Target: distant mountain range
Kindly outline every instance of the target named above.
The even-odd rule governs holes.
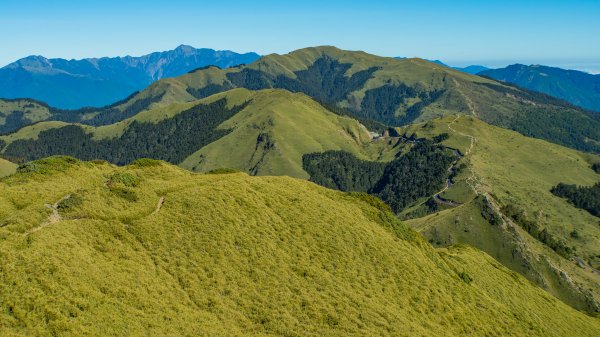
[[[220,51],[209,49],[197,49],[190,46],[182,45],[173,50],[153,53],[139,57],[126,56],[118,57],[89,58],[80,60],[48,59],[41,56],[30,56],[17,61],[0,69],[0,98],[31,98],[43,101],[57,108],[74,109],[86,106],[103,106],[124,98],[159,79],[178,76],[197,68],[209,65],[215,65],[224,68],[241,64],[251,63],[261,56],[255,53],[241,54],[226,50]]]
[[[510,65],[504,68],[493,69],[479,65],[472,65],[465,67],[452,67],[439,60],[428,60],[428,61],[470,74],[478,75],[513,84],[517,86],[549,95],[553,97],[559,98],[580,107],[594,111],[600,112],[600,75],[596,75],[576,70],[568,70],[560,68],[540,65],[528,65],[518,64]],[[396,57],[396,59],[404,59],[404,57]]]
[[[575,105],[595,111],[600,111],[600,75],[594,75],[583,72],[539,65],[530,65],[514,64],[505,68],[497,69],[490,69],[477,73],[480,75],[515,84],[521,87],[540,92],[559,98],[563,99]]]

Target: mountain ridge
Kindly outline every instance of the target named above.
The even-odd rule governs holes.
[[[227,50],[219,51],[205,48],[197,49],[190,46],[182,45],[173,50],[152,53],[137,57],[130,56],[116,57],[87,58],[78,60],[48,59],[42,56],[29,56],[0,68],[0,98],[31,98],[43,101],[57,108],[79,108],[87,106],[103,106],[121,99],[161,78],[177,76],[196,68],[212,64],[218,65],[224,68],[242,63],[250,63],[260,56],[255,53],[240,54]]]
[[[598,112],[600,109],[600,75],[595,75],[575,70],[568,70],[556,67],[552,67],[540,65],[534,65],[514,64],[503,68],[486,70],[477,74],[514,84],[524,88],[544,93],[554,97],[560,98],[580,107]]]

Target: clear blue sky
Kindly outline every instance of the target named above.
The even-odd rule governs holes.
[[[240,52],[255,51],[262,54],[285,53],[298,48],[325,44],[387,56],[412,56],[442,60],[453,65],[477,63],[494,66],[517,62],[562,65],[570,64],[572,68],[588,66],[600,72],[600,0],[544,1],[537,0],[439,1],[383,1],[377,0],[361,1],[214,1],[154,0],[138,1],[0,0],[0,66],[31,54],[49,57],[76,58],[106,56],[140,55],[153,51],[168,50],[182,44],[219,49],[229,49]]]

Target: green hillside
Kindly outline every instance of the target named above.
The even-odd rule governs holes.
[[[118,164],[126,164],[143,157],[162,159],[195,171],[207,171],[225,167],[262,175],[286,175],[303,178],[309,178],[302,166],[302,156],[308,153],[332,150],[343,150],[364,159],[379,160],[390,160],[398,150],[388,144],[371,143],[371,137],[364,126],[355,120],[332,113],[306,95],[282,90],[264,90],[255,92],[244,89],[235,89],[204,99],[188,103],[175,103],[142,112],[129,119],[114,124],[98,127],[60,122],[43,122],[22,128],[18,132],[0,137],[0,141],[4,142],[2,154],[17,161],[29,161],[53,155],[70,155],[84,160],[103,159]]]
[[[473,117],[455,117],[451,116],[408,127],[401,132],[414,133],[421,137],[432,137],[446,132],[450,135],[442,144],[460,150],[465,156],[454,166],[460,169],[451,186],[440,195],[441,199],[461,203],[452,207],[442,203],[439,210],[428,216],[408,221],[410,225],[417,229],[436,246],[445,246],[458,243],[467,243],[485,251],[512,269],[519,272],[576,308],[596,312],[600,312],[600,259],[600,239],[598,228],[600,219],[553,194],[551,190],[559,183],[591,186],[600,181],[600,175],[592,170],[592,164],[600,162],[600,157],[575,151],[540,140],[523,137],[517,133],[488,125]]]
[[[8,100],[0,99],[0,134],[4,134],[12,132],[24,126],[40,121],[46,120],[50,118],[52,114],[49,108],[43,104],[32,100],[22,99]]]
[[[600,152],[600,122],[581,110],[555,98],[505,85],[496,81],[465,73],[420,59],[397,59],[375,56],[363,52],[345,51],[330,46],[301,49],[284,55],[268,55],[249,65],[224,69],[209,67],[175,78],[157,82],[138,96],[133,96],[131,100],[150,99],[157,100],[157,105],[180,100],[193,100],[234,88],[243,87],[253,90],[269,88],[279,88],[304,93],[319,101],[345,108],[357,117],[371,119],[392,125],[400,125],[423,121],[450,114],[460,113],[473,115],[491,124],[515,130],[525,135],[543,139],[570,147],[587,151]]]
[[[592,152],[600,152],[600,120],[565,102],[542,94],[526,91],[489,79],[465,73],[420,59],[398,59],[375,56],[363,52],[349,51],[325,46],[301,49],[284,55],[267,55],[249,65],[222,69],[213,66],[205,67],[181,76],[157,81],[144,90],[122,101],[100,109],[85,109],[78,111],[56,111],[48,119],[76,122],[94,126],[107,125],[127,119],[142,111],[168,106],[173,103],[190,102],[235,88],[255,90],[276,88],[303,93],[322,103],[339,108],[356,117],[373,120],[396,126],[419,122],[446,115],[459,113],[473,115],[491,124],[515,130],[525,135],[546,140],[577,149]]]
[[[146,157],[165,160],[192,171],[203,172],[224,168],[239,170],[254,175],[285,175],[311,180],[325,186],[343,190],[368,192],[383,199],[403,218],[420,230],[432,243],[443,246],[457,242],[467,243],[484,250],[513,270],[517,271],[575,308],[592,312],[600,311],[600,258],[597,218],[549,191],[560,183],[592,186],[600,178],[590,167],[598,158],[543,141],[524,137],[515,132],[491,126],[473,117],[447,117],[400,129],[395,136],[372,140],[365,127],[353,119],[335,114],[304,94],[275,89],[253,91],[239,88],[189,102],[180,102],[173,94],[171,104],[164,103],[117,123],[98,127],[54,121],[37,123],[0,138],[3,144],[2,155],[16,162],[25,162],[53,155],[69,155],[86,160],[103,159],[121,165]],[[413,146],[422,137],[434,138],[446,133],[450,138],[438,137],[442,144],[469,154],[458,162],[452,172],[454,184],[437,195],[449,173],[446,169],[455,156],[442,148]],[[466,220],[478,230],[456,226]],[[178,84],[177,79],[155,83],[155,89],[165,83]],[[489,222],[502,224],[489,232]],[[206,71],[219,72],[218,68],[208,68],[187,76]],[[349,158],[340,158],[330,153],[348,154]],[[434,218],[416,219],[432,213]],[[471,135],[476,140],[471,149]]]
[[[435,250],[371,199],[325,189],[308,182],[286,177],[250,177],[244,174],[201,175],[146,159],[121,169],[101,162],[83,163],[67,158],[54,158],[27,164],[17,174],[0,181],[0,327],[5,335],[186,335],[203,336],[262,335],[313,336],[415,335],[596,336],[600,333],[600,322],[567,306],[479,251],[463,246]]]
[[[205,171],[225,167],[238,169],[256,175],[286,175],[303,178],[308,178],[302,167],[302,154],[332,150],[341,150],[356,154],[363,158],[369,158],[378,154],[372,152],[369,143],[371,139],[366,129],[355,120],[332,113],[306,95],[290,93],[282,90],[265,90],[254,93],[240,89],[224,94],[229,97],[241,94],[249,96],[244,100],[251,100],[250,105],[230,119],[221,124],[219,128],[232,130],[229,134],[204,147],[188,157],[181,163],[182,167],[197,171]],[[210,99],[217,99],[222,95],[216,95]]]

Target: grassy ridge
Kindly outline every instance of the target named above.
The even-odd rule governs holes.
[[[0,99],[0,134],[4,134],[12,132],[22,127],[23,126],[48,119],[51,115],[50,109],[44,105],[32,100],[22,99],[8,100],[4,99]]]
[[[473,115],[491,124],[515,130],[525,135],[547,140],[570,147],[591,152],[600,152],[600,123],[585,112],[560,100],[543,95],[530,92],[489,79],[464,73],[419,59],[407,59],[399,60],[325,46],[301,49],[284,55],[268,55],[247,66],[222,70],[212,67],[178,77],[162,84],[157,83],[155,89],[162,88],[170,95],[184,99],[182,88],[190,95],[200,98],[213,93],[239,87],[253,89],[280,88],[296,92],[302,92],[320,101],[350,110],[356,117],[367,118],[394,125],[420,122],[455,113]]]
[[[366,129],[356,120],[332,113],[306,95],[275,89],[252,91],[244,89],[235,89],[189,103],[175,103],[146,111],[118,123],[98,127],[60,122],[43,122],[23,128],[17,132],[0,138],[5,144],[3,153],[15,158],[36,159],[51,155],[68,154],[84,159],[104,159],[116,163],[126,163],[141,156],[167,160],[194,171],[208,171],[224,167],[236,169],[257,175],[285,175],[308,178],[302,167],[302,156],[307,153],[335,150],[343,150],[365,159],[390,160],[396,152],[389,144],[370,143],[371,138]],[[202,137],[210,139],[202,143],[198,142]]]
[[[594,269],[600,268],[599,253],[598,219],[582,209],[578,209],[563,199],[552,194],[550,190],[560,182],[590,186],[600,181],[600,176],[591,169],[591,164],[600,161],[600,157],[579,152],[543,141],[525,137],[517,133],[488,125],[478,119],[467,117],[448,117],[409,127],[402,131],[428,137],[449,132],[450,138],[444,141],[445,145],[456,148],[467,155],[461,160],[466,166],[450,188],[441,196],[464,203],[464,205],[419,219],[408,221],[434,243],[442,246],[457,243],[469,243],[484,250],[506,265],[521,273],[575,307],[591,311],[597,311],[600,298],[600,278]],[[549,234],[552,240],[527,230],[526,223],[518,223],[506,212],[510,208],[518,209],[526,220]],[[557,242],[574,250],[566,259],[548,246]],[[486,205],[482,198],[474,199],[473,186],[478,195],[485,196],[498,206],[495,210]],[[575,230],[583,235],[576,238],[570,234]]]
[[[594,336],[600,333],[599,321],[573,310],[477,250],[460,246],[436,251],[391,216],[379,211],[369,199],[328,190],[307,182],[283,177],[250,177],[244,174],[199,175],[148,159],[120,169],[104,163],[81,163],[64,158],[51,158],[22,169],[20,173],[0,181],[0,278],[0,327],[4,333],[22,335],[192,335],[201,336],[262,335],[315,336],[390,335],[481,335]],[[56,213],[43,205],[56,203]]]
[[[242,93],[251,95],[246,99],[253,101],[248,107],[221,125],[221,129],[233,129],[231,133],[194,153],[181,163],[182,167],[197,171],[206,171],[223,167],[235,168],[252,174],[265,175],[286,175],[308,179],[308,174],[302,169],[302,154],[332,150],[343,150],[364,158],[370,157],[370,152],[367,148],[370,137],[366,130],[357,121],[331,113],[306,95],[289,93],[283,90],[267,90],[251,93],[243,89],[236,89],[230,93],[235,96]]]

